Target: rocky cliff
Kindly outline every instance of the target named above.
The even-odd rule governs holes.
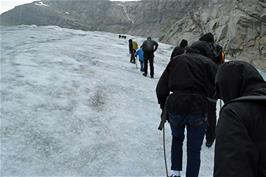
[[[159,39],[160,41],[173,44],[177,44],[183,37],[190,42],[197,40],[199,36],[207,32],[214,32],[217,42],[224,46],[227,59],[238,59],[248,61],[260,68],[266,69],[266,1],[264,0],[169,0],[144,0],[136,2],[111,2],[107,0],[90,0],[62,1],[56,0],[50,1],[44,0],[16,7],[16,8],[1,15],[1,25],[33,24],[38,25],[57,25],[62,27],[87,30],[94,30],[107,31],[117,33],[126,33],[141,36],[151,36]]]

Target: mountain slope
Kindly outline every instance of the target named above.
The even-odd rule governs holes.
[[[19,25],[24,24],[33,25],[55,25],[68,28],[87,30],[107,31],[117,33],[125,33],[140,36],[150,36],[161,39],[160,41],[172,44],[178,44],[181,39],[186,38],[191,43],[199,38],[203,33],[212,32],[215,34],[216,41],[223,45],[225,50],[227,59],[236,59],[245,60],[255,65],[260,68],[265,69],[266,65],[266,2],[262,0],[236,0],[232,1],[222,0],[203,0],[199,1],[195,0],[184,1],[180,0],[144,0],[136,2],[111,2],[107,0],[93,0],[63,1],[59,0],[55,1],[44,0],[16,7],[15,9],[5,13],[0,16],[2,25]]]

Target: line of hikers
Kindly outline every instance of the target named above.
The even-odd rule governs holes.
[[[150,38],[152,37],[148,37],[147,40],[144,41],[140,48],[138,48],[138,46],[137,42],[132,40],[133,39],[129,39],[129,48],[130,58],[130,62],[134,64],[136,63],[136,57],[139,57],[140,67],[140,71],[143,72],[143,76],[145,76],[146,78],[148,71],[148,63],[149,61],[150,69],[150,77],[153,78],[154,78],[154,64],[153,66],[154,60],[154,53],[157,49],[158,47],[158,43],[155,41]]]
[[[171,177],[181,177],[183,149],[183,143],[185,135],[185,127],[187,136],[187,156],[186,177],[198,177],[200,168],[201,156],[201,147],[206,133],[206,146],[210,148],[216,138],[213,177],[266,177],[266,121],[265,117],[266,113],[266,83],[258,71],[249,63],[242,61],[234,61],[224,62],[224,55],[223,48],[214,42],[214,37],[212,33],[207,33],[189,47],[187,40],[182,40],[179,46],[174,49],[171,56],[170,61],[160,78],[157,85],[156,91],[158,102],[162,111],[162,122],[168,120],[172,134],[171,161]],[[216,125],[216,105],[217,99],[221,99],[225,104],[221,110],[217,126]]]

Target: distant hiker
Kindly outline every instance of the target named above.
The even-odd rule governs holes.
[[[129,52],[131,56],[130,57],[130,61],[131,63],[135,63],[135,53],[138,48],[138,46],[137,42],[132,40],[133,39],[129,39]]]
[[[210,46],[211,50],[212,56],[213,61],[218,65],[224,63],[225,59],[224,50],[223,52],[223,47],[216,43],[215,43],[213,34],[209,32],[209,33],[204,34],[199,40],[202,41],[208,42]]]
[[[173,52],[172,52],[170,60],[172,60],[174,57],[182,54],[185,53],[185,49],[188,45],[188,41],[184,39],[180,42],[180,45],[174,48]]]
[[[182,166],[183,146],[185,127],[187,130],[187,160],[186,177],[198,177],[200,166],[200,154],[205,132],[206,130],[207,122],[208,102],[207,98],[212,95],[214,88],[214,81],[217,68],[216,64],[209,59],[206,55],[210,48],[207,42],[201,41],[197,41],[188,49],[187,53],[178,56],[173,60],[170,61],[163,73],[157,85],[156,91],[159,105],[160,104],[161,109],[164,109],[163,115],[167,113],[172,133],[171,163],[172,163],[171,169],[172,171],[171,177],[177,177],[181,176]]]
[[[152,79],[154,76],[154,64],[153,66],[154,60],[154,53],[157,49],[158,47],[158,43],[155,41],[150,38],[152,37],[148,37],[147,40],[145,40],[143,44],[142,43],[144,54],[144,71],[143,75],[146,77],[147,76],[148,68],[148,62],[149,60],[150,68],[150,75]]]
[[[218,95],[223,100],[225,104],[220,112],[220,116],[218,122],[216,130],[215,161],[214,166],[214,177],[266,177],[266,97],[266,83],[258,71],[251,65],[242,61],[231,61],[221,65],[218,70],[215,81]]]
[[[140,71],[143,72],[144,70],[144,53],[142,47],[142,46],[136,51],[135,56],[136,58],[138,56],[140,64]]]
[[[211,147],[213,145],[215,138],[215,131],[217,118],[216,113],[216,108],[217,100],[214,99],[213,101],[209,101],[208,112],[208,124],[206,134],[206,145],[207,147]],[[219,45],[215,43],[213,34],[211,33],[206,33],[198,40],[207,42],[210,47],[209,56],[209,58],[213,61],[218,65],[222,64],[224,61],[224,57],[223,48]]]
[[[119,35],[119,38],[122,38],[122,35]]]

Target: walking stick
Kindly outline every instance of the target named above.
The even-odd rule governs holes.
[[[165,167],[166,173],[166,177],[170,177],[168,175],[167,159],[166,156],[166,152],[165,139],[165,127],[163,127],[163,145],[164,157]]]
[[[162,112],[160,124],[158,128],[159,130],[163,130],[163,145],[164,157],[165,167],[166,173],[166,177],[169,177],[168,174],[167,160],[166,156],[166,152],[165,137],[165,127],[164,125],[167,120],[168,113],[167,108],[168,97],[167,96],[166,100],[163,112]]]

